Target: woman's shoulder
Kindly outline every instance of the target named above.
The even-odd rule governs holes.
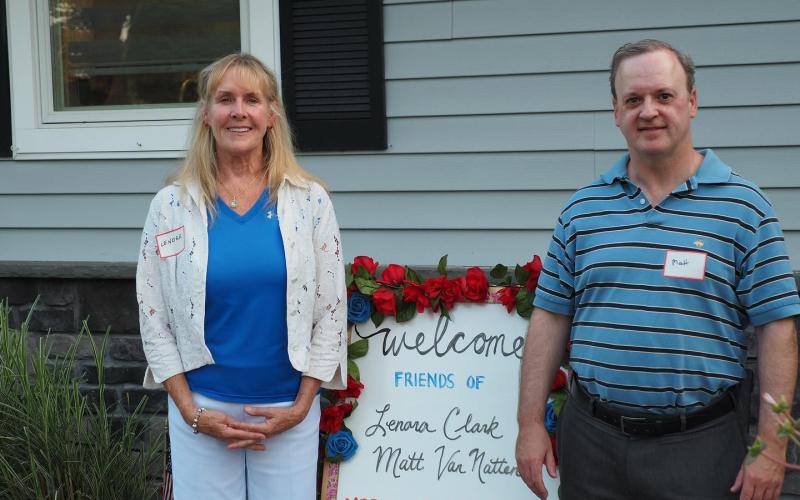
[[[162,212],[167,211],[176,211],[192,210],[197,204],[193,201],[193,197],[190,189],[177,183],[171,183],[161,188],[154,196],[151,202],[151,210],[155,209]]]
[[[154,196],[153,200],[161,200],[167,198],[171,196],[179,195],[183,187],[176,183],[171,183],[164,186],[157,191]]]
[[[314,196],[328,198],[328,192],[325,186],[320,182],[312,178],[292,177],[286,177],[282,184],[282,188],[297,193],[302,193],[313,198]]]

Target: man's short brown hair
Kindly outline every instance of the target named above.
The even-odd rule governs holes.
[[[647,53],[661,50],[665,50],[674,54],[683,68],[686,75],[687,85],[687,90],[691,92],[695,84],[695,67],[693,61],[689,55],[678,50],[668,43],[660,40],[652,39],[644,39],[639,41],[625,44],[618,48],[615,52],[612,58],[609,78],[612,96],[616,99],[615,80],[618,68],[622,61],[628,58]]]

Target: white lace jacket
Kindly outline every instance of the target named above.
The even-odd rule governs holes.
[[[145,388],[158,388],[166,378],[215,362],[204,342],[204,313],[208,248],[207,214],[197,187],[189,186],[183,191],[179,185],[171,185],[160,190],[153,199],[143,231],[139,252],[136,283],[141,335],[148,366],[144,382]],[[277,207],[287,266],[287,301],[288,353],[293,367],[304,374],[322,380],[324,387],[342,389],[346,387],[347,346],[346,327],[346,296],[340,235],[331,201],[324,189],[316,183],[283,181],[278,191]]]

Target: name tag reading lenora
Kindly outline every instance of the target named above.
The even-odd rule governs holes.
[[[178,255],[185,249],[185,241],[184,226],[156,235],[156,247],[158,255],[162,259]]]
[[[703,280],[705,272],[707,252],[667,250],[664,264],[663,275],[669,278],[678,278],[696,280]]]

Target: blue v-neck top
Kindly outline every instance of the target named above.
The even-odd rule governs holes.
[[[293,401],[299,388],[301,373],[292,367],[287,351],[286,300],[286,263],[276,207],[269,203],[266,189],[250,210],[242,215],[237,214],[220,199],[216,201],[217,217],[209,221],[205,316],[205,341],[216,363],[185,373],[191,390],[222,401],[245,403],[263,403]]]

